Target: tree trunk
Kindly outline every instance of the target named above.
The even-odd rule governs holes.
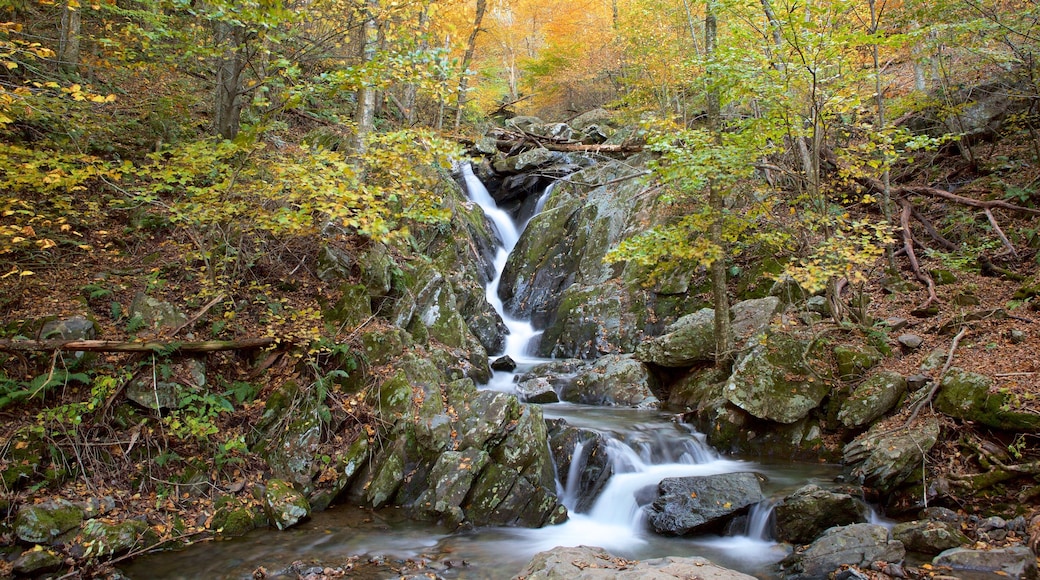
[[[361,155],[365,153],[367,136],[374,130],[376,106],[376,88],[365,81],[357,93],[357,107],[355,112],[356,132],[353,148],[354,154]],[[376,18],[379,8],[378,0],[368,0],[363,18],[364,22],[361,31],[361,64],[373,61],[378,43],[378,28]]]
[[[465,105],[468,80],[468,68],[472,60],[478,35],[486,9],[486,0],[476,0],[476,10],[473,27],[469,37],[461,65],[461,73],[458,86],[454,126],[456,131],[459,129]]]
[[[418,121],[417,105],[418,89],[417,83],[413,81],[406,84],[403,90],[402,107],[405,121],[408,127],[414,126]],[[429,50],[429,46],[426,33],[429,20],[429,16],[428,7],[424,5],[419,14],[416,33],[420,39],[418,47],[419,51],[424,53]]]
[[[243,105],[242,76],[248,62],[247,32],[243,26],[219,21],[214,24],[214,30],[216,45],[224,48],[216,67],[217,74],[214,98],[213,126],[215,133],[227,139],[234,139],[239,131]]]
[[[59,70],[65,73],[73,73],[77,71],[80,54],[81,12],[79,8],[66,5],[62,13],[58,53],[57,57]]]
[[[733,354],[728,300],[726,263],[727,247],[723,238],[724,208],[723,192],[714,179],[710,179],[708,185],[709,203],[713,218],[709,233],[712,244],[721,249],[719,257],[711,263],[711,275],[714,304],[714,320],[715,356],[717,364],[726,364]],[[713,135],[716,146],[722,146],[721,95],[717,85],[712,85],[709,89],[707,97],[707,110],[709,127]],[[705,51],[710,67],[716,57],[717,35],[717,20],[714,0],[707,0],[704,25]]]

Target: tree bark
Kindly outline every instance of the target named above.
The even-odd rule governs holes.
[[[363,155],[366,151],[366,138],[374,129],[376,105],[376,88],[366,81],[362,81],[363,85],[357,92],[357,107],[355,113],[356,130],[353,148],[354,154]],[[361,65],[371,62],[374,58],[378,44],[378,27],[376,18],[379,8],[378,0],[368,0],[365,9],[361,31]]]
[[[713,218],[709,232],[711,243],[720,249],[720,256],[710,266],[714,304],[714,325],[713,329],[716,347],[715,356],[717,364],[726,364],[733,353],[729,312],[726,264],[727,246],[723,238],[724,208],[723,192],[714,178],[708,181],[709,203]],[[712,85],[708,91],[707,105],[708,125],[713,135],[716,146],[722,146],[721,99],[720,91],[717,85]],[[715,0],[707,0],[704,25],[705,51],[709,65],[714,64],[717,44],[717,22]]]
[[[465,103],[468,81],[468,68],[471,63],[474,54],[477,37],[480,31],[482,22],[486,9],[486,0],[476,0],[476,9],[473,27],[468,39],[466,48],[461,65],[461,72],[457,92],[456,108],[455,112],[454,129],[457,131],[460,127]]]
[[[223,46],[223,51],[218,60],[216,69],[217,73],[214,101],[213,126],[215,133],[227,139],[235,139],[240,129],[241,114],[243,107],[242,76],[249,59],[247,40],[248,34],[243,26],[221,21],[214,23],[215,42],[218,47]]]
[[[73,73],[77,71],[80,55],[81,19],[81,9],[67,5],[62,12],[58,54],[58,69],[65,73]]]

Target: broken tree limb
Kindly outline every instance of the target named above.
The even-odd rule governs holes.
[[[902,210],[900,216],[900,220],[903,239],[903,248],[910,262],[912,271],[917,279],[926,286],[928,297],[924,303],[917,307],[917,310],[925,310],[938,300],[934,281],[930,275],[922,269],[916,256],[913,239],[910,227],[911,206],[908,200],[901,200]]]
[[[0,351],[14,352],[21,351],[79,351],[102,352],[143,352],[196,353],[251,349],[267,347],[276,344],[276,339],[268,337],[226,341],[216,340],[193,342],[163,341],[130,342],[122,341],[92,340],[0,340]]]

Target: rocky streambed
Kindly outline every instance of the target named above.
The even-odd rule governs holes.
[[[1022,400],[993,388],[993,378],[949,363],[951,344],[908,339],[915,320],[873,312],[869,327],[830,326],[827,304],[779,275],[779,263],[762,256],[734,280],[733,333],[739,348],[733,367],[720,371],[712,363],[714,310],[707,305],[705,273],[693,264],[653,278],[637,263],[607,263],[603,256],[625,237],[671,216],[640,182],[649,154],[609,159],[537,149],[506,155],[491,137],[477,144],[488,160],[474,172],[488,182],[494,209],[451,182],[452,221],[444,227],[416,230],[418,256],[381,244],[322,248],[315,274],[339,290],[323,307],[326,321],[353,330],[334,383],[339,396],[290,380],[267,395],[244,444],[265,462],[264,479],[228,487],[203,520],[208,535],[236,539],[138,559],[124,568],[129,577],[399,576],[568,578],[629,577],[739,577],[822,578],[839,569],[840,578],[929,576],[938,569],[955,575],[1036,578],[1030,496],[993,514],[953,511],[984,482],[952,477],[936,461],[965,426],[982,425],[1014,435],[1040,432],[1040,417]],[[70,502],[19,506],[11,527],[13,573],[28,577],[59,568],[70,550],[104,549],[116,556],[147,544],[156,522],[121,531],[111,528],[104,511]],[[560,127],[521,117],[510,122],[527,134],[622,146],[640,138],[636,132],[611,125],[609,113],[598,112]],[[145,388],[126,405],[162,412],[176,409],[185,391],[199,385],[182,380],[202,359],[183,357],[184,372]],[[168,305],[143,300],[138,314],[145,324],[177,326],[177,316],[164,323]],[[13,449],[32,455],[40,444],[26,434]],[[934,411],[910,413],[918,402],[934,395]],[[1014,463],[1008,456],[990,451],[990,465]],[[1003,483],[1018,477],[1012,468],[993,476]]]

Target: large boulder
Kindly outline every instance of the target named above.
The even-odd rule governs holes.
[[[605,487],[614,472],[613,464],[609,457],[608,445],[603,436],[594,431],[572,427],[560,419],[550,430],[550,448],[557,467],[560,483],[564,489],[565,499],[569,498],[573,500],[573,508],[579,513],[585,513],[591,509],[600,493]]]
[[[815,485],[807,485],[781,501],[774,509],[777,539],[794,544],[809,544],[830,527],[868,522],[869,508],[863,501],[848,494],[823,489]]]
[[[917,520],[897,524],[891,529],[894,539],[901,541],[908,551],[929,554],[938,554],[942,551],[969,544],[971,540],[961,532],[959,527],[956,523],[943,521]]]
[[[784,424],[795,423],[817,408],[831,389],[832,370],[827,350],[819,340],[803,340],[782,332],[771,332],[755,336],[751,341],[752,347],[737,360],[733,373],[726,383],[723,394],[727,400],[756,417]]]
[[[861,427],[870,424],[893,408],[906,391],[907,386],[905,378],[898,373],[885,371],[881,371],[872,375],[855,389],[847,399],[842,404],[837,417],[847,428]]]
[[[844,462],[849,469],[852,477],[859,479],[866,485],[874,488],[883,493],[890,492],[920,473],[923,458],[939,438],[940,424],[936,418],[919,419],[910,429],[893,429],[878,424],[846,445],[844,449]]]
[[[954,548],[941,553],[933,559],[932,564],[937,567],[947,567],[956,573],[985,573],[1016,580],[1035,580],[1040,577],[1037,564],[1037,556],[1026,546],[1017,546],[1002,549],[984,550],[976,550],[964,548]]]
[[[993,381],[990,377],[953,367],[943,377],[940,389],[934,404],[938,410],[950,416],[980,423],[994,428],[1027,431],[1040,431],[1040,414],[1032,410],[1010,394],[993,390]]]
[[[747,511],[750,506],[765,499],[761,489],[762,477],[750,471],[724,474],[663,479],[658,486],[658,496],[647,510],[647,521],[655,532],[665,535],[683,535],[698,531],[721,528],[731,518]]]
[[[598,547],[579,546],[575,547],[558,547],[535,555],[530,563],[513,580],[688,580],[692,579],[707,580],[753,580],[754,577],[718,566],[706,559],[698,557],[686,558],[670,557],[641,561],[633,561],[615,556]]]
[[[828,577],[841,566],[848,565],[871,568],[878,563],[900,563],[905,555],[905,549],[901,543],[890,538],[888,529],[880,525],[861,523],[831,528],[804,550],[794,552],[780,563],[782,577],[788,580],[815,580]]]
[[[657,400],[652,391],[657,383],[644,364],[628,355],[609,355],[599,359],[581,372],[562,389],[561,396],[563,400],[576,403],[596,405],[640,406],[656,405]]]
[[[310,516],[311,508],[305,496],[294,488],[289,482],[277,479],[267,480],[263,495],[264,508],[272,524],[280,531],[296,525]]]

